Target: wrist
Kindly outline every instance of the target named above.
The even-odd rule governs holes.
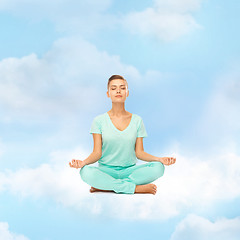
[[[162,162],[162,157],[158,157],[158,161],[157,159],[158,162]]]

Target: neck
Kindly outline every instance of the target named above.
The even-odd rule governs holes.
[[[122,116],[127,114],[127,111],[125,109],[124,103],[112,103],[112,109],[108,112],[113,116]]]

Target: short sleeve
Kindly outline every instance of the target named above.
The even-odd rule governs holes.
[[[101,127],[101,126],[98,119],[97,120],[96,116],[92,122],[92,124],[89,132],[90,134],[95,133],[102,134]]]
[[[141,118],[140,123],[137,130],[137,137],[147,137],[148,136],[146,130],[142,119]]]

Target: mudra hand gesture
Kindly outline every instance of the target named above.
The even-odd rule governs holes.
[[[161,162],[165,165],[170,165],[175,163],[176,162],[176,158],[170,157],[162,157],[159,159],[160,161]]]
[[[83,168],[81,167],[85,166],[85,164],[83,160],[80,160],[72,159],[72,164],[70,161],[69,163],[70,167],[77,168]]]

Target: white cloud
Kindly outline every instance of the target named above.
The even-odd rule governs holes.
[[[5,151],[5,146],[2,141],[0,137],[0,160],[1,162],[1,157],[2,155]]]
[[[214,85],[213,90],[207,104],[206,109],[203,115],[206,118],[203,120],[207,121],[208,126],[215,129],[220,129],[230,131],[231,133],[237,129],[240,129],[240,111],[238,111],[240,108],[240,77],[239,64],[234,67],[226,73],[224,73],[216,78]]]
[[[51,152],[51,157],[50,164],[42,164],[38,167],[34,169],[28,168],[21,168],[14,172],[10,170],[6,169],[5,173],[0,174],[1,177],[2,187],[3,190],[7,190],[13,194],[18,194],[21,198],[28,197],[32,197],[35,199],[43,197],[49,197],[54,199],[58,203],[69,206],[79,207],[83,207],[82,202],[88,194],[86,187],[88,186],[81,184],[78,174],[76,175],[77,169],[73,169],[69,167],[68,162],[73,158],[79,157],[79,152],[81,158],[87,155],[82,149],[77,148],[71,152],[62,151],[56,152]]]
[[[26,240],[30,239],[26,237],[25,236],[13,233],[9,231],[9,226],[7,222],[0,222],[0,239],[5,240]]]
[[[198,10],[200,9],[201,2],[204,0],[180,0],[182,1],[176,0],[154,0],[154,6],[160,10],[158,11],[165,12],[172,12],[185,13]]]
[[[120,57],[116,55],[110,55],[104,51],[100,51],[92,44],[79,37],[75,36],[61,39],[55,41],[51,49],[41,58],[37,57],[35,53],[19,58],[6,58],[0,62],[0,104],[7,113],[2,117],[4,122],[11,122],[11,118],[17,120],[19,116],[35,116],[50,119],[48,118],[55,115],[63,117],[74,114],[97,110],[104,108],[109,100],[106,95],[108,78],[113,74],[121,74],[128,80],[129,88],[136,86],[143,87],[151,82],[159,80],[162,76],[160,72],[151,70],[148,71],[142,76],[134,66],[125,64],[121,61]]]
[[[94,0],[80,0],[82,1],[68,0],[70,1],[65,0],[41,1],[37,0],[33,1],[19,0],[4,0],[0,2],[0,10],[6,11],[21,17],[28,19],[32,22],[36,21],[47,20],[45,19],[52,21],[55,25],[57,30],[66,33],[71,33],[94,34],[100,29],[104,27],[110,26],[116,21],[116,17],[106,14],[106,10],[111,6],[112,0],[104,0],[100,1]]]
[[[177,224],[176,228],[170,239],[171,240],[193,240],[191,239],[198,240],[206,239],[217,240],[224,240],[229,239],[234,240],[238,240],[240,235],[240,216],[232,219],[222,218],[216,219],[216,221],[212,222],[207,219],[193,214],[189,214],[188,216],[184,218],[181,222]]]
[[[199,28],[202,28],[202,26],[196,23],[196,22],[191,14],[191,12],[198,10],[200,6],[200,0],[184,0],[186,1],[169,0],[165,1],[161,0],[157,0],[152,8],[150,7],[140,12],[135,11],[123,17],[122,25],[134,34],[146,35],[155,36],[158,40],[170,41],[174,40],[186,34],[192,30]]]
[[[115,218],[135,220],[138,219],[152,219],[165,220],[178,215],[186,211],[205,211],[210,208],[216,203],[234,199],[240,196],[240,191],[238,187],[240,184],[240,157],[232,153],[224,156],[216,156],[216,160],[208,159],[201,160],[196,158],[186,158],[176,153],[177,161],[174,165],[167,166],[163,177],[154,182],[158,187],[158,192],[156,195],[144,194],[137,194],[131,195],[127,194],[101,193],[89,193],[90,186],[81,180],[79,170],[70,168],[68,163],[72,158],[83,159],[87,157],[87,153],[78,148],[73,151],[58,151],[51,154],[51,160],[49,164],[43,164],[34,169],[26,168],[19,169],[14,172],[8,169],[0,173],[1,191],[7,191],[19,197],[45,198],[53,198],[56,202],[65,206],[74,208],[79,211],[99,215],[106,215]]]
[[[202,26],[197,23],[192,15],[193,12],[199,10],[202,0],[185,0],[181,1],[175,0],[155,0],[153,6],[149,7],[142,11],[137,11],[124,14],[112,14],[108,12],[112,2],[111,0],[95,1],[97,0],[85,1],[87,0],[77,1],[72,0],[68,1],[64,0],[58,1],[38,1],[13,0],[7,1],[5,0],[0,2],[0,9],[12,12],[12,13],[31,20],[32,21],[39,21],[43,19],[48,19],[54,23],[58,31],[70,34],[81,34],[85,36],[95,35],[103,29],[113,29],[117,26],[121,26],[133,33],[138,34],[156,36],[158,39],[166,41],[172,41],[186,34],[194,29],[202,28]]]
[[[186,136],[186,142],[184,143],[187,147],[187,151],[191,150],[196,151],[196,147],[204,154],[208,155],[211,154],[213,158],[216,152],[225,154],[227,148],[237,152],[240,137],[239,133],[240,127],[240,80],[239,62],[233,65],[232,65],[230,69],[224,70],[217,76],[215,78],[213,82],[213,86],[208,98],[205,101],[205,105],[202,110],[199,108],[199,116],[196,122],[191,125],[188,129],[189,130]],[[193,142],[192,135],[196,136]],[[191,142],[187,141],[190,139]]]

